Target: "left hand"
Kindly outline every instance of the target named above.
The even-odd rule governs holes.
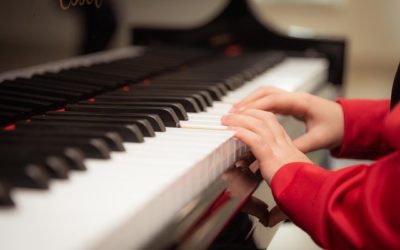
[[[227,190],[231,196],[237,196],[241,198],[246,198],[250,194],[258,187],[260,179],[249,168],[249,164],[245,158],[237,162],[242,167],[235,167],[227,171],[223,174],[222,178],[227,181],[228,185]],[[268,209],[268,205],[261,200],[256,197],[252,196],[243,204],[241,211],[254,216],[266,227],[272,227],[284,220],[288,218],[280,209],[278,206],[273,207],[269,212]]]
[[[275,115],[269,112],[253,109],[247,109],[238,113],[225,115],[222,119],[222,123],[236,131],[235,137],[247,144],[259,163],[261,173],[264,179],[270,184],[273,176],[283,165],[293,162],[307,162],[311,163],[310,159],[304,154],[298,150],[284,129],[277,120]]]

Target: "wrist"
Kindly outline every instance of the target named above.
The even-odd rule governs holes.
[[[305,164],[303,163],[309,164],[313,164],[313,162],[306,157],[303,159],[294,161],[286,162],[282,164],[281,164],[277,167],[271,168],[266,170],[265,173],[262,172],[263,177],[266,182],[270,185],[274,177],[279,171],[281,169],[286,167],[287,166],[295,164]]]
[[[279,170],[283,168],[287,165],[291,163],[290,162],[288,163],[280,164],[278,167],[272,168],[265,172],[265,176],[263,173],[264,180],[268,183],[266,184],[271,185],[272,181],[274,177],[279,171]]]

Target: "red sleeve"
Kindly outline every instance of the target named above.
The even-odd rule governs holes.
[[[388,144],[384,137],[383,128],[383,124],[385,117],[389,114],[390,108],[390,102],[387,100],[358,100],[338,99],[338,103],[342,106],[344,115],[344,136],[342,145],[338,148],[331,150],[332,154],[337,157],[359,159],[374,159],[387,154],[393,151],[393,147]]]
[[[400,185],[400,153],[393,153],[370,166],[360,165],[349,167],[335,172],[329,171],[308,163],[291,163],[284,166],[273,176],[271,186],[275,199],[281,208],[297,225],[310,234],[317,243],[326,249],[400,249],[400,199],[399,195]]]

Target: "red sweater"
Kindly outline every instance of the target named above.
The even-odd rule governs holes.
[[[302,163],[291,163],[284,166],[274,175],[271,186],[275,198],[280,207],[297,225],[310,234],[313,239],[325,249],[400,249],[400,104],[389,112],[389,101],[346,100],[342,99],[338,101],[342,106],[344,112],[345,132],[343,142],[340,148],[332,151],[334,155],[339,157],[371,159],[377,160],[369,166],[364,164],[352,166],[336,171],[328,171],[312,164]]]

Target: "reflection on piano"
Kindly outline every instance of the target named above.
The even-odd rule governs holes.
[[[316,92],[329,85],[327,81],[337,85],[342,84],[344,61],[344,42],[325,39],[295,38],[283,35],[261,24],[253,15],[247,1],[231,0],[222,13],[205,25],[188,30],[169,30],[135,27],[132,31],[135,46],[88,55],[26,69],[1,73],[0,89],[0,154],[2,161],[0,169],[0,229],[2,248],[7,249],[201,249],[208,248],[224,228],[231,229],[228,223],[258,186],[252,186],[237,195],[226,192],[227,183],[219,177],[238,159],[246,153],[246,146],[232,138],[233,132],[220,125],[220,117],[228,112],[232,105],[259,87],[270,85],[293,91]],[[88,24],[82,51],[86,53],[104,49],[114,28],[94,31]],[[113,16],[110,11],[111,2],[104,1],[104,6],[86,6],[86,24],[92,23],[98,11]],[[92,33],[101,37],[97,45]]]

